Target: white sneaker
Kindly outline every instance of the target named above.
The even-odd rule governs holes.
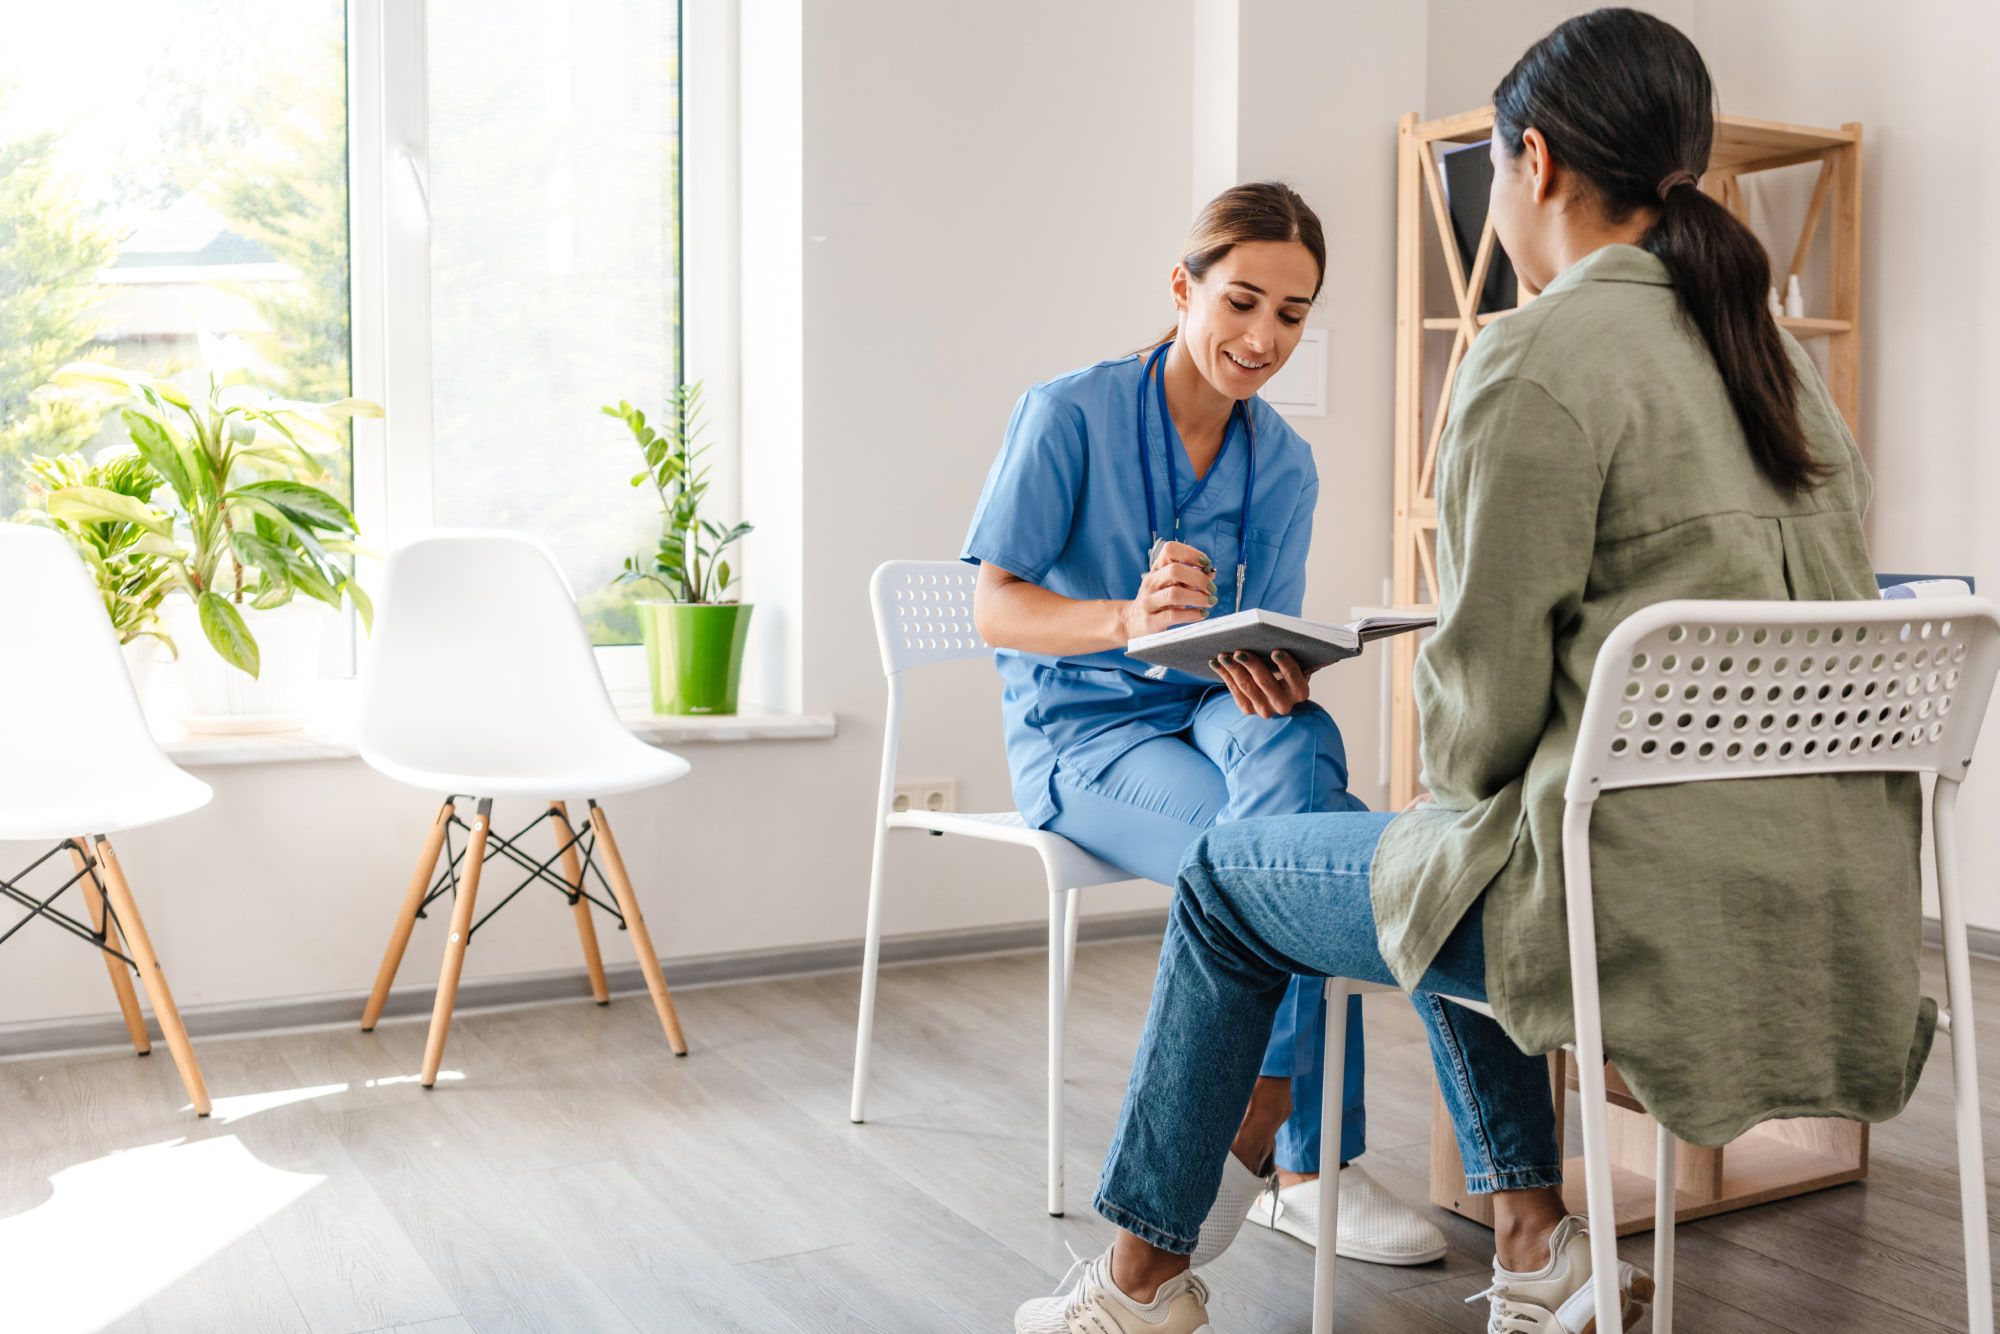
[[[1211,1262],[1223,1253],[1236,1237],[1252,1204],[1266,1188],[1266,1181],[1250,1170],[1232,1152],[1226,1154],[1222,1180],[1215,1200],[1198,1233],[1197,1244],[1191,1257],[1192,1267],[1201,1267]]]
[[[1490,1300],[1488,1334],[1598,1334],[1591,1281],[1592,1271],[1586,1220],[1578,1215],[1564,1218],[1551,1237],[1551,1262],[1541,1270],[1530,1274],[1511,1273],[1495,1261],[1492,1285],[1467,1300],[1468,1304],[1484,1299]],[[1622,1302],[1621,1321],[1625,1330],[1635,1327],[1654,1295],[1654,1280],[1631,1264],[1620,1261],[1618,1279]]]
[[[1216,1334],[1208,1321],[1205,1305],[1208,1291],[1204,1282],[1188,1270],[1162,1284],[1151,1303],[1139,1303],[1119,1290],[1110,1278],[1108,1253],[1087,1261],[1079,1258],[1071,1272],[1076,1284],[1049,1297],[1028,1301],[1016,1310],[1014,1326],[1016,1334]]]
[[[1439,1260],[1446,1254],[1446,1241],[1440,1230],[1418,1212],[1379,1185],[1358,1166],[1340,1168],[1339,1216],[1336,1233],[1336,1254],[1342,1258],[1383,1265],[1417,1265]],[[1250,1208],[1248,1221],[1286,1233],[1310,1245],[1318,1244],[1320,1182],[1311,1180],[1280,1189],[1267,1189]]]

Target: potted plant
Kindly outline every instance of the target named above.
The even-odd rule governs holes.
[[[726,596],[736,579],[722,551],[753,530],[746,522],[727,528],[700,516],[709,469],[700,461],[710,446],[704,441],[700,382],[679,386],[669,400],[666,423],[658,431],[626,401],[600,410],[625,422],[644,456],[647,468],[630,479],[633,486],[652,485],[661,500],[663,535],[649,561],[628,558],[615,582],[650,583],[664,590],[665,598],[636,600],[647,656],[655,714],[728,714],[736,712],[743,652],[753,607]]]
[[[381,416],[377,405],[350,397],[322,404],[272,398],[250,387],[243,369],[207,374],[207,392],[197,399],[165,377],[82,361],[63,367],[52,379],[65,387],[94,387],[130,401],[121,414],[134,449],[175,494],[179,515],[169,515],[134,497],[91,484],[66,485],[46,497],[50,517],[75,523],[133,523],[152,537],[145,549],[165,557],[175,593],[161,606],[168,635],[178,649],[190,731],[283,731],[302,726],[309,714],[323,614],[312,603],[337,609],[350,600],[366,624],[373,618],[370,601],[336,557],[367,553],[354,542],[357,527],[347,507],[317,484],[327,473],[308,451],[338,449],[346,441],[336,422],[355,416]]]
[[[89,570],[121,646],[137,694],[143,704],[160,642],[172,645],[159,621],[160,604],[174,585],[174,570],[167,554],[171,545],[144,525],[124,519],[88,520],[53,516],[43,507],[18,512],[13,520],[52,528],[65,536]],[[28,462],[32,493],[45,504],[49,495],[73,488],[92,488],[128,498],[143,507],[160,485],[159,476],[143,457],[130,449],[106,454],[93,464],[77,454],[32,457]]]

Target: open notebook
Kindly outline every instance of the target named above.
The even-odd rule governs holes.
[[[1361,654],[1363,645],[1373,640],[1433,626],[1437,617],[1432,613],[1372,615],[1346,624],[1323,623],[1255,608],[1132,639],[1127,646],[1128,655],[1153,665],[1147,676],[1160,677],[1169,669],[1212,680],[1217,678],[1206,664],[1219,655],[1240,651],[1253,652],[1267,658],[1274,650],[1283,650],[1307,670]]]

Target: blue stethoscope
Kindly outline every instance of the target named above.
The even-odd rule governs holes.
[[[1164,438],[1170,504],[1178,489],[1173,434],[1168,409],[1163,373],[1155,373],[1172,344],[1170,340],[1154,351],[1145,364],[1137,399],[1138,435],[1151,541],[1146,562],[1149,571],[1166,539],[1179,540],[1181,515],[1198,499],[1226,456],[1231,432],[1226,429],[1221,450],[1207,472],[1197,482],[1186,501],[1173,508],[1173,531],[1163,539],[1158,520],[1145,428],[1146,422],[1145,390],[1148,380],[1154,382]],[[1248,451],[1248,463],[1239,524],[1239,549],[1235,580],[1235,611],[1240,611],[1247,572],[1247,541],[1255,474],[1255,452],[1254,429],[1246,401],[1238,400],[1232,408],[1231,423],[1241,417]]]

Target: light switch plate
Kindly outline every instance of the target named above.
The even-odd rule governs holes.
[[[1325,329],[1308,327],[1302,331],[1300,341],[1285,365],[1266,384],[1259,394],[1266,403],[1286,416],[1325,416],[1327,383],[1327,333]]]

